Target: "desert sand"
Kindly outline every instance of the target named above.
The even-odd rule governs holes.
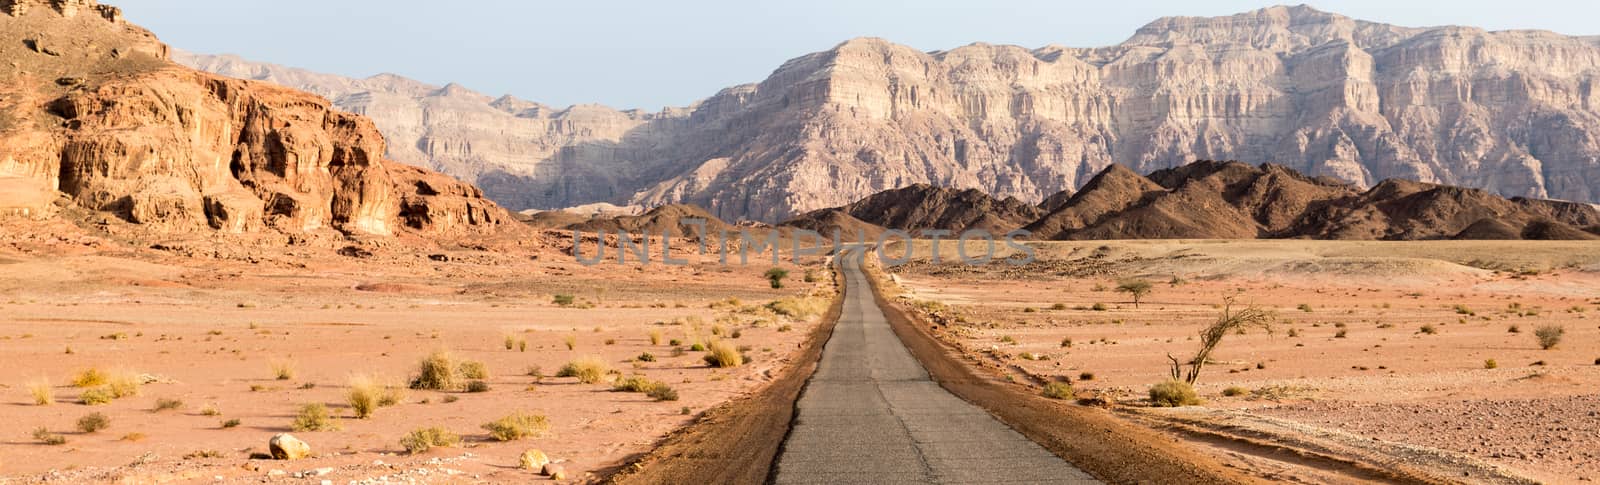
[[[1553,484],[1592,480],[1598,475],[1594,390],[1600,379],[1600,248],[1585,242],[1114,241],[1036,244],[1039,260],[1028,266],[950,264],[956,254],[950,242],[943,243],[944,264],[930,264],[926,241],[916,243],[917,261],[890,270],[903,292],[902,303],[943,324],[939,336],[993,371],[1020,383],[1070,380],[1079,398],[1106,399],[1119,415],[1168,431],[1244,470],[1276,479],[1339,482],[1362,478],[1370,469],[1473,477],[1486,482],[1524,478]],[[1225,337],[1196,384],[1204,404],[1179,408],[1150,408],[1146,390],[1168,377],[1168,354],[1183,360],[1194,354],[1200,329],[1215,320],[1230,295],[1235,309],[1254,305],[1275,315],[1271,333],[1258,328]],[[1137,306],[1116,287],[1126,278],[1142,278],[1154,284]],[[1534,334],[1543,325],[1565,329],[1559,344],[1545,351]]]
[[[661,437],[728,399],[761,389],[782,368],[821,315],[783,316],[762,306],[771,301],[811,296],[824,310],[832,284],[826,274],[804,283],[805,268],[786,265],[793,273],[784,289],[772,289],[762,275],[769,265],[581,265],[553,250],[525,252],[379,250],[366,258],[345,257],[326,249],[304,249],[291,256],[268,250],[234,258],[197,258],[115,245],[12,234],[0,252],[0,346],[9,365],[0,368],[0,404],[7,409],[0,433],[0,474],[20,484],[40,480],[149,482],[207,480],[243,481],[313,475],[333,480],[522,481],[546,478],[515,467],[522,452],[538,448],[563,465],[570,479],[591,481],[652,448]],[[370,419],[356,419],[346,400],[352,376],[365,375],[402,389],[416,373],[421,358],[444,349],[458,360],[484,363],[488,392],[402,390],[398,405],[379,408]],[[594,385],[555,375],[566,362],[595,355],[622,377],[638,375],[670,385],[680,397],[659,402],[641,393],[611,391],[611,376]],[[144,377],[137,394],[97,406],[79,403],[87,388],[72,387],[73,376],[90,368]],[[545,415],[551,427],[543,436],[503,443],[492,440],[480,425],[518,410]],[[409,430],[440,426],[464,437],[461,445],[408,456],[399,441]],[[316,457],[292,462],[248,460],[251,453],[266,453],[269,437],[286,431],[311,444]],[[721,339],[738,345],[753,362],[729,369],[712,368],[691,345]],[[295,432],[291,426],[300,407],[308,403],[326,403],[338,431]],[[94,433],[77,432],[76,421],[91,413],[104,413],[111,426]],[[35,405],[29,385],[46,379],[53,394],[46,405]],[[31,435],[40,426],[67,439],[62,445],[45,445]],[[155,410],[161,400],[182,401],[176,409]],[[555,304],[555,295],[572,295],[571,305]]]

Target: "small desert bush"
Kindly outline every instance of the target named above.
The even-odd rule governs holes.
[[[96,387],[84,390],[80,395],[79,402],[85,405],[100,405],[109,403],[116,398],[109,388],[105,387]]]
[[[648,334],[649,342],[650,340],[651,345],[660,345],[661,342],[664,336],[661,330],[651,330]]]
[[[217,416],[221,414],[221,413],[218,407],[215,403],[210,403],[201,409],[200,414],[204,416]]]
[[[467,379],[485,379],[489,378],[489,374],[484,364],[479,361],[463,361],[459,367],[459,372],[461,376]]]
[[[1094,311],[1107,311],[1109,307],[1103,303],[1097,303],[1092,304],[1094,305],[1090,308]]]
[[[462,440],[459,436],[441,427],[431,427],[413,430],[400,440],[400,444],[410,453],[413,454],[425,452],[435,447],[450,447],[458,445]]]
[[[570,294],[555,294],[553,297],[553,302],[558,305],[563,307],[572,305],[576,298]]]
[[[295,362],[285,359],[280,359],[269,362],[272,375],[278,380],[289,380],[294,378],[296,370]]]
[[[590,384],[598,382],[610,371],[609,365],[604,360],[597,356],[583,356],[566,364],[557,372],[557,377],[575,377],[582,383]]]
[[[226,429],[237,427],[241,424],[241,420],[237,418],[234,418],[225,420],[220,423],[220,427]]]
[[[677,401],[679,397],[677,391],[665,383],[658,382],[654,387],[646,392],[647,396],[657,401]]]
[[[397,386],[385,385],[375,378],[367,375],[357,375],[350,378],[346,401],[351,407],[357,418],[364,419],[370,417],[377,409],[398,404],[402,397]]]
[[[1424,334],[1432,335],[1437,333],[1437,329],[1434,325],[1430,324],[1425,324],[1419,329],[1419,333]]]
[[[434,352],[419,362],[418,374],[412,380],[409,387],[413,389],[432,390],[451,390],[457,387],[455,373],[456,369],[451,355],[447,351],[440,350]]]
[[[1565,332],[1564,326],[1559,325],[1555,325],[1542,325],[1535,330],[1535,335],[1541,348],[1547,350],[1552,348],[1559,344]]]
[[[1197,405],[1201,402],[1196,392],[1190,384],[1177,380],[1169,380],[1152,386],[1149,390],[1149,396],[1152,404],[1158,407],[1175,407]]]
[[[1222,390],[1222,395],[1229,397],[1241,396],[1250,393],[1247,389],[1237,386],[1231,386]]]
[[[109,378],[108,374],[96,368],[92,367],[80,371],[74,376],[71,382],[74,387],[85,388],[99,386],[105,384]]]
[[[1486,359],[1484,362],[1484,369],[1494,369],[1498,367],[1498,362],[1494,359]]]
[[[84,433],[94,433],[109,427],[110,423],[110,419],[102,413],[96,412],[81,417],[77,422],[77,429]]]
[[[551,427],[546,416],[521,412],[516,412],[497,420],[482,425],[483,429],[489,431],[490,436],[500,441],[512,441],[527,438],[535,438],[543,436]]]
[[[184,405],[183,401],[171,398],[158,398],[155,404],[154,411],[162,411],[179,409],[183,407]]]
[[[41,378],[30,382],[27,385],[28,392],[35,404],[42,406],[51,404],[54,399],[54,388],[47,379]]]
[[[1079,376],[1079,380],[1084,381],[1089,381],[1094,380],[1096,376],[1093,372],[1082,372]]]
[[[295,431],[305,432],[310,431],[330,431],[337,430],[338,426],[331,416],[326,406],[321,403],[310,403],[302,406],[292,423],[291,428]]]
[[[650,380],[643,376],[630,376],[625,378],[619,379],[613,384],[613,391],[625,392],[647,393],[663,383]]]
[[[1516,334],[1521,332],[1520,328],[1517,324],[1513,324],[1507,327],[1507,332],[1509,333]]]
[[[64,435],[50,432],[46,427],[37,427],[32,433],[32,437],[44,444],[53,446],[65,444],[67,441]]]
[[[515,336],[508,334],[504,336],[504,344],[505,350],[513,350],[517,344],[517,340]]]
[[[637,356],[636,360],[643,362],[654,362],[657,360],[655,356],[648,352],[644,352]]]
[[[471,393],[477,393],[488,392],[490,389],[490,385],[486,382],[482,380],[473,380],[468,382],[465,388],[466,392]]]
[[[768,303],[766,307],[775,313],[799,320],[806,320],[820,315],[827,310],[829,303],[827,299],[815,297],[802,297],[798,298],[785,298]]]
[[[1043,396],[1053,399],[1069,399],[1073,397],[1074,391],[1072,387],[1069,383],[1056,381],[1045,384],[1042,393]]]
[[[568,335],[563,338],[563,342],[568,350],[574,350],[576,346],[577,340],[575,335]]]
[[[1300,311],[1309,313],[1313,312],[1313,308],[1309,304],[1301,303],[1297,307]]]
[[[743,357],[737,348],[731,343],[723,341],[716,341],[711,343],[704,358],[707,363],[714,367],[726,368],[737,367],[744,363]]]

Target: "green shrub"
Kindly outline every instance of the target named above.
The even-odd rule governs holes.
[[[1070,383],[1057,381],[1046,383],[1041,394],[1044,396],[1053,399],[1071,399],[1074,395],[1074,391]]]
[[[339,429],[325,405],[321,403],[312,403],[303,405],[297,414],[291,426],[292,430],[301,432],[314,431],[331,431]]]
[[[537,438],[542,436],[551,428],[546,416],[517,412],[497,420],[485,424],[481,427],[488,431],[493,438],[500,441],[512,441],[527,438]]]
[[[116,398],[108,387],[97,387],[84,390],[80,395],[80,403],[87,405],[100,405],[109,403]]]
[[[184,405],[183,401],[177,399],[167,398],[158,398],[153,411],[162,411],[178,409],[183,407]]]
[[[44,444],[53,446],[66,444],[67,440],[63,435],[51,432],[46,428],[41,426],[35,429],[32,433],[32,437]]]
[[[643,352],[635,359],[643,362],[656,362],[656,357],[652,354],[648,352]]]
[[[784,269],[775,267],[768,270],[764,273],[764,277],[769,280],[770,287],[774,289],[781,289],[783,286],[782,280],[788,276],[789,272]]]
[[[658,384],[647,392],[647,396],[658,401],[677,401],[679,397],[677,391],[665,383],[656,383]]]
[[[479,361],[462,361],[459,367],[459,373],[461,377],[468,379],[485,379],[489,378],[489,374],[484,364]]]
[[[435,447],[450,447],[458,445],[462,440],[459,436],[441,427],[432,427],[413,430],[401,439],[400,443],[409,453],[413,454],[425,452]]]
[[[1552,348],[1559,344],[1565,332],[1564,326],[1559,325],[1542,325],[1535,330],[1535,335],[1541,348],[1547,350]]]
[[[1158,407],[1175,407],[1197,405],[1201,403],[1198,395],[1191,385],[1185,382],[1176,380],[1169,380],[1152,386],[1149,390],[1149,396],[1152,404]]]
[[[110,419],[102,413],[98,412],[94,412],[80,418],[77,422],[77,429],[82,432],[87,433],[94,433],[109,427],[110,423]]]

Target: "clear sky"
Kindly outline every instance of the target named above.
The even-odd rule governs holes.
[[[1076,47],[1108,46],[1126,39],[1140,26],[1162,16],[1216,16],[1250,11],[1273,3],[1247,0],[925,0],[921,1],[803,0],[780,2],[749,0],[471,0],[104,0],[123,8],[128,19],[148,28],[174,47],[202,53],[231,53],[258,60],[355,77],[390,72],[435,84],[455,82],[492,96],[507,94],[558,106],[587,102],[650,110],[685,105],[730,85],[759,81],[787,59],[828,48],[850,37],[876,36],[924,50],[947,49],[980,41],[1036,47],[1052,43]],[[1466,0],[1444,1],[1378,0],[1323,0],[1310,5],[1355,18],[1409,26],[1460,24],[1492,29],[1544,29],[1572,35],[1600,35],[1600,2],[1589,0]]]

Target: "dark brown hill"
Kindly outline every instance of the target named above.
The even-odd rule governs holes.
[[[1014,198],[998,199],[976,189],[961,190],[921,184],[914,185],[880,192],[859,201],[834,209],[866,223],[884,228],[907,231],[915,235],[922,230],[949,230],[955,233],[973,229],[982,229],[998,234],[1019,228],[1038,217],[1040,210]]]
[[[1583,229],[1600,224],[1600,213],[1592,205],[1548,200],[1506,199],[1481,190],[1389,179],[1366,191],[1329,179],[1308,177],[1286,167],[1270,164],[1257,167],[1238,162],[1201,161],[1141,177],[1117,166],[1106,170],[1061,208],[1027,227],[1043,239],[1277,238],[1400,240],[1461,238],[1482,239],[1595,239],[1600,237]]]

